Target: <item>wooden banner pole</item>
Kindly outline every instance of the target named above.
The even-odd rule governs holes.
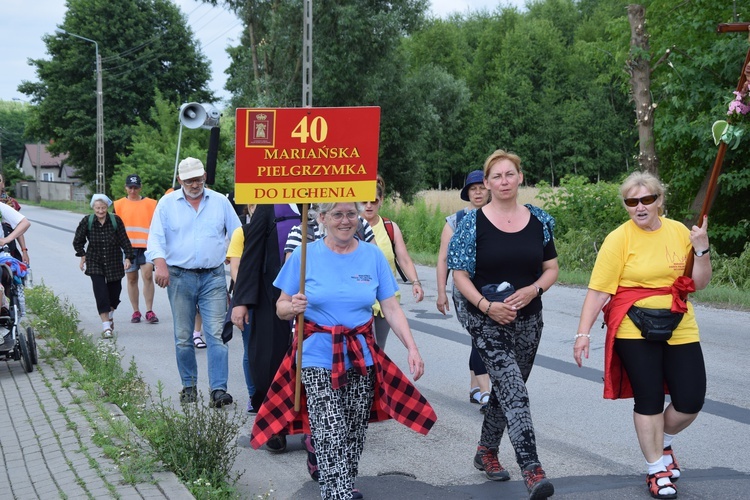
[[[299,313],[296,318],[296,332],[297,340],[296,363],[295,395],[294,402],[294,412],[300,412],[301,390],[301,372],[304,323],[304,313]],[[301,265],[300,272],[299,293],[305,294],[306,262],[307,232],[308,225],[307,222],[309,203],[302,204],[301,225]]]

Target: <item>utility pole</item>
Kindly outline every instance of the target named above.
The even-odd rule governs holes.
[[[37,204],[41,204],[41,190],[40,181],[41,159],[41,142],[37,142],[37,161],[35,171],[35,187],[36,185],[35,194],[35,201]]]
[[[97,145],[96,154],[97,170],[96,174],[97,184],[97,192],[104,194],[105,190],[104,146],[103,103],[102,74],[101,67],[101,55],[98,50],[98,45],[95,41],[96,47],[96,60],[97,82],[97,120],[96,129]]]
[[[102,73],[101,64],[101,57],[98,48],[98,43],[94,40],[57,28],[56,32],[78,38],[95,44],[97,84],[96,94],[97,98],[96,139],[96,189],[97,193],[105,194],[104,144],[103,105]]]
[[[312,0],[304,0],[303,13],[303,58],[302,81],[302,107],[312,107],[312,101],[313,93],[312,84],[313,30],[313,9]]]

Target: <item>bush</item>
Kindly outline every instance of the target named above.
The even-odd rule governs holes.
[[[573,232],[570,237],[575,238],[577,232],[585,231],[599,246],[609,232],[628,219],[628,215],[620,200],[619,191],[619,185],[606,182],[590,183],[582,176],[567,176],[562,179],[560,187],[553,191],[551,187],[545,183],[540,183],[540,190],[538,196],[544,203],[544,207],[556,220],[555,236],[560,239],[569,232]]]
[[[235,438],[248,418],[234,405],[228,410],[208,409],[200,397],[198,403],[181,405],[181,411],[177,411],[172,407],[171,400],[164,398],[159,384],[157,401],[148,410],[146,418],[152,422],[142,428],[145,436],[156,451],[159,458],[184,480],[193,493],[200,498],[206,487],[211,488],[212,494],[217,495],[216,487],[228,493],[232,491],[232,485],[238,481],[241,475],[231,471],[240,449],[235,445]]]
[[[395,220],[403,234],[404,240],[409,249],[410,253],[429,253],[437,255],[440,245],[440,238],[445,222],[446,214],[438,207],[430,209],[422,198],[417,198],[412,205],[401,205],[399,209],[388,199],[381,210],[383,216]]]
[[[712,285],[723,285],[742,290],[750,290],[750,242],[747,242],[742,253],[737,257],[730,257],[723,255],[712,257],[713,270],[712,281]]]
[[[555,244],[558,255],[559,268],[568,271],[581,271],[590,273],[594,265],[600,243],[591,231],[587,228],[582,228],[577,230],[571,230],[562,236],[555,239]]]

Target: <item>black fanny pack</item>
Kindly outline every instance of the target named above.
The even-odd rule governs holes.
[[[639,330],[645,339],[651,341],[666,341],[670,339],[673,331],[677,328],[684,315],[683,313],[674,313],[668,309],[649,309],[633,306],[628,310],[627,315]]]

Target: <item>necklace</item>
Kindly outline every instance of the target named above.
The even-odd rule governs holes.
[[[512,212],[507,214],[502,213],[500,210],[495,208],[494,210],[501,219],[505,219],[506,220],[508,224],[512,223],[512,218],[516,211],[515,207]]]

